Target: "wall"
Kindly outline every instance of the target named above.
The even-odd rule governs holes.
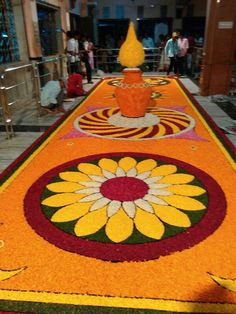
[[[20,0],[14,0],[13,2],[12,0],[12,5],[14,17],[15,24],[18,43],[19,48],[20,56],[21,61],[26,62],[28,61],[28,50],[26,38],[25,34],[25,30],[23,13],[22,9],[21,2]]]

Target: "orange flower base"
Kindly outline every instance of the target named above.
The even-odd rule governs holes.
[[[133,118],[143,117],[145,115],[147,106],[150,104],[152,90],[150,86],[146,84],[142,77],[142,71],[139,69],[128,69],[123,70],[124,78],[116,89],[115,94],[117,102],[123,116]]]

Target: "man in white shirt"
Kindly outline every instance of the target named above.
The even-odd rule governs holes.
[[[66,34],[68,39],[67,42],[66,52],[68,57],[68,72],[71,73],[78,73],[79,69],[79,51],[78,42],[75,38],[74,33],[70,31],[69,30]]]
[[[64,97],[64,91],[65,85],[63,79],[58,79],[60,80],[52,80],[47,82],[43,87],[41,91],[41,105],[45,110],[46,112],[51,113],[56,111],[61,112],[65,112],[65,111],[62,107],[62,105]]]
[[[167,75],[169,75],[172,70],[174,69],[174,72],[177,76],[178,72],[178,68],[177,55],[178,54],[180,49],[179,48],[177,38],[178,40],[178,36],[177,32],[173,32],[172,35],[172,36],[167,42],[164,49],[165,49],[165,53],[166,55],[170,60],[170,62],[169,67],[167,71]]]

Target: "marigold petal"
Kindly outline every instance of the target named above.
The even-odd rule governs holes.
[[[130,218],[134,218],[136,211],[136,206],[134,202],[128,201],[126,201],[122,203],[122,206],[125,212]]]
[[[129,218],[127,214],[122,210],[124,209],[120,209],[117,213],[110,217],[106,225],[106,233],[110,240],[111,240],[116,243],[117,243],[121,242],[125,240],[132,234],[133,230],[133,220]]]
[[[108,218],[106,214],[106,207],[99,209],[95,211],[90,212],[79,219],[75,226],[74,231],[77,236],[84,236],[96,233],[99,230],[106,224]]]
[[[142,180],[144,180],[150,177],[151,171],[145,171],[147,172],[143,172],[137,175],[136,178]]]
[[[131,168],[131,169],[127,171],[127,177],[136,177],[137,173],[137,172],[136,168]]]
[[[93,175],[89,175],[89,176],[93,181],[102,183],[106,181],[108,181],[106,180],[108,179],[103,176]]]
[[[101,193],[95,193],[90,195],[85,194],[83,195],[84,197],[80,199],[80,202],[88,202],[95,201],[104,197],[103,196]],[[80,195],[79,193],[78,195]]]
[[[179,227],[189,227],[191,226],[191,222],[189,218],[186,214],[179,210],[174,207],[170,206],[160,205],[153,204],[153,207],[156,215],[164,222],[170,225],[176,226]]]
[[[68,172],[63,172],[59,174],[59,177],[64,180],[67,181],[74,182],[87,181],[91,181],[91,179],[86,175],[82,173],[78,172],[70,171],[66,171]]]
[[[74,220],[79,218],[85,215],[88,211],[88,210],[93,203],[91,202],[92,203],[87,203],[79,204],[77,203],[63,207],[56,212],[51,218],[51,221],[56,222],[66,222]]]
[[[154,195],[148,194],[147,193],[144,197],[144,200],[148,201],[146,202],[162,205],[167,205],[167,204],[162,198],[158,196],[158,197]]]
[[[134,158],[130,157],[123,157],[125,158],[121,158],[118,164],[119,164],[119,168],[120,166],[125,172],[129,172],[128,171],[136,166],[137,162]]]
[[[206,190],[198,186],[191,185],[187,185],[184,184],[180,185],[173,185],[166,188],[164,189],[176,194],[187,196],[198,196],[203,194],[206,193]]]
[[[91,195],[97,193],[101,192],[100,191],[100,188],[98,187],[86,187],[86,189],[83,185],[82,188],[79,189],[75,192],[78,194],[86,194]]]
[[[97,188],[95,187],[100,187],[102,183],[101,182],[89,181],[80,181],[80,184],[84,187],[93,187]]]
[[[138,173],[140,173],[152,170],[154,168],[157,166],[157,162],[155,160],[151,159],[148,159],[144,160],[140,162],[136,165],[136,170],[137,168]]]
[[[101,168],[113,173],[115,173],[118,166],[117,162],[111,159],[106,158],[102,158],[98,163]]]
[[[73,193],[61,193],[63,194],[58,194],[51,196],[47,198],[42,201],[42,204],[45,205],[53,207],[59,207],[75,203],[79,201],[84,195],[81,195]]]
[[[147,200],[143,199],[138,199],[133,202],[137,205],[135,206],[137,206],[144,210],[145,211],[152,213],[154,213],[154,211],[151,205]]]
[[[159,182],[162,177],[163,176],[153,176],[155,177],[150,177],[144,180],[148,185],[153,184],[157,182]]]
[[[177,167],[174,165],[163,165],[159,166],[152,170],[152,172],[151,176],[164,176],[175,173],[177,171]]]
[[[158,218],[155,214],[152,214],[142,210],[138,208],[134,220],[135,225],[139,232],[143,233],[142,234],[151,238],[157,239],[161,239],[165,231],[165,229],[164,225]]]
[[[116,175],[117,177],[121,177],[126,176],[126,172],[120,167],[118,167],[116,171]]]
[[[194,180],[194,176],[189,174],[177,173],[178,174],[174,174],[168,175],[159,180],[159,183],[163,183],[178,184],[185,184],[190,182]]]
[[[73,192],[84,187],[79,184],[74,182],[55,182],[57,183],[52,183],[47,185],[47,189],[48,189],[53,192],[59,193],[66,192]]]
[[[189,197],[185,196],[176,195],[172,195],[170,196],[159,196],[159,197],[172,206],[185,210],[190,211],[204,210],[206,208],[204,204],[199,201]]]
[[[114,178],[117,176],[113,173],[104,169],[102,169],[102,172],[105,178],[109,179]]]
[[[78,166],[79,171],[80,171],[86,174],[91,175],[102,175],[102,172],[100,167],[96,165],[88,163],[80,163]]]
[[[90,209],[90,211],[92,211],[96,210],[100,208],[102,208],[107,205],[110,201],[110,199],[103,197],[99,199],[94,202]]]
[[[114,214],[118,212],[118,211],[121,207],[121,202],[119,201],[112,201],[108,204],[107,209],[107,213],[108,217],[110,217],[114,215]]]

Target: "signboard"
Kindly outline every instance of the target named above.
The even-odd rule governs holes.
[[[232,21],[219,21],[218,24],[218,29],[232,29],[234,24],[234,22]]]

